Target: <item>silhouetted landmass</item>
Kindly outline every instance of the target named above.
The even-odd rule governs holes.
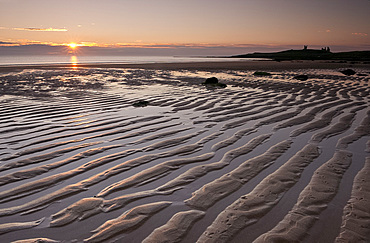
[[[266,58],[273,59],[278,61],[291,60],[333,60],[356,61],[370,61],[370,51],[361,51],[341,52],[333,53],[328,49],[324,48],[320,50],[310,49],[305,49],[300,50],[288,50],[279,52],[269,53],[255,53],[232,56],[230,57],[235,58]]]

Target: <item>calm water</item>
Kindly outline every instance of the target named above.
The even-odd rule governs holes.
[[[236,61],[244,59],[232,58],[216,58],[194,57],[184,57],[162,56],[73,56],[65,55],[61,56],[53,55],[47,55],[43,56],[0,56],[0,65],[11,65],[34,64],[48,64],[85,63],[155,63],[162,62],[166,63],[181,62],[200,62],[205,61],[209,62],[226,61]]]

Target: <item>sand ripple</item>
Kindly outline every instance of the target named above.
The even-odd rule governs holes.
[[[0,242],[229,242],[368,242],[370,233],[369,174],[370,131],[369,70],[357,69],[363,75],[345,76],[336,70],[310,70],[276,71],[269,77],[255,77],[252,71],[176,71],[164,70],[87,68],[74,70],[31,70],[3,74],[0,101]],[[228,85],[224,90],[200,85],[209,76],[215,76]],[[306,81],[298,81],[293,77],[303,73],[311,77]],[[133,107],[137,101],[148,101],[147,107]],[[330,223],[330,214],[337,216],[335,223]],[[329,230],[319,225],[333,225]]]

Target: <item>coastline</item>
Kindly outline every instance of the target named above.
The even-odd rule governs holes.
[[[370,64],[366,63],[358,62],[325,61],[272,61],[254,61],[246,60],[244,61],[208,62],[189,62],[167,63],[96,63],[86,64],[82,63],[72,64],[49,64],[21,65],[4,65],[0,66],[0,73],[12,72],[27,69],[63,69],[70,68],[74,69],[81,68],[139,68],[145,69],[178,70],[184,69],[189,70],[255,70],[280,71],[285,70],[308,69],[328,69],[351,68],[370,68]]]

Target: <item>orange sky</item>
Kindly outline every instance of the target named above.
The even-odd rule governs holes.
[[[185,1],[171,0],[28,0],[0,0],[0,46],[26,44],[66,45],[71,42],[88,46],[138,48],[180,48],[199,49],[204,48],[213,49],[228,48],[233,52],[245,50],[273,49],[294,47],[306,44],[312,46],[334,46],[333,50],[349,49],[364,50],[370,50],[370,0],[312,0],[308,1],[298,0],[189,0]]]

